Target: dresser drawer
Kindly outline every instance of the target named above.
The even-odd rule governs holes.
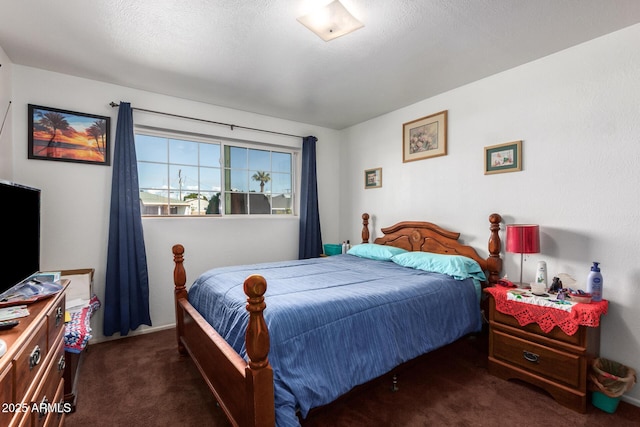
[[[48,328],[48,340],[49,348],[50,348],[58,344],[55,341],[60,333],[64,328],[65,299],[65,295],[63,295],[50,310],[46,313]]]
[[[574,388],[581,388],[583,384],[583,370],[587,368],[585,360],[578,355],[555,349],[509,335],[499,330],[492,329],[491,333],[492,347],[492,356],[497,359],[552,380],[563,383]]]
[[[0,374],[0,403],[2,406],[0,413],[0,426],[8,426],[11,419],[16,412],[13,397],[13,366],[9,363]]]
[[[70,412],[70,404],[64,402],[64,385],[61,381],[55,395],[55,401],[59,406],[60,410],[56,412],[49,413],[43,427],[58,427],[63,425],[67,413]]]
[[[43,427],[50,413],[57,414],[57,412],[62,411],[63,407],[58,405],[56,398],[56,394],[62,382],[64,367],[64,348],[61,334],[57,337],[58,343],[48,360],[48,364],[44,373],[43,378],[33,398],[33,406],[37,407],[37,411],[33,411],[33,427]]]
[[[40,372],[47,355],[47,320],[43,317],[38,320],[38,323],[33,334],[24,346],[23,346],[14,359],[16,380],[15,383],[15,394],[17,403],[21,402],[25,399],[27,391]]]

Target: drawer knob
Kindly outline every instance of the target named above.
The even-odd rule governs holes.
[[[32,351],[29,357],[29,366],[30,370],[32,369],[40,363],[41,359],[41,352],[40,348],[37,344]]]
[[[62,307],[58,306],[56,310],[55,321],[56,328],[58,326],[59,326],[63,317],[63,311]]]
[[[524,359],[530,362],[534,363],[538,363],[539,357],[540,356],[536,354],[531,352],[525,351],[523,351],[523,355]]]
[[[44,397],[38,408],[38,418],[39,420],[43,418],[43,417],[47,415],[47,409],[49,402],[45,395]]]
[[[63,353],[60,358],[58,364],[58,371],[64,371],[66,364],[65,357]]]

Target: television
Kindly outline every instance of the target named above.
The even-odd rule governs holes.
[[[0,180],[0,200],[2,200],[2,208],[0,208],[0,226],[3,230],[0,246],[0,294],[20,283],[31,275],[39,271],[40,263],[40,228],[41,190],[10,182]]]

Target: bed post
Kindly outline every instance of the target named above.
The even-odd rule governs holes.
[[[268,330],[263,314],[266,305],[264,301],[264,294],[267,288],[266,280],[262,276],[253,274],[244,281],[244,291],[248,298],[246,308],[249,313],[249,319],[246,332],[245,343],[249,363],[245,370],[248,387],[252,388],[252,392],[247,393],[254,398],[248,404],[248,425],[255,426],[275,426],[274,388],[273,383],[273,373],[268,358],[270,343]]]
[[[489,272],[489,277],[488,279],[490,286],[496,283],[502,270],[502,260],[500,256],[501,248],[501,241],[499,236],[500,222],[502,222],[502,218],[498,213],[494,213],[489,216],[491,234],[488,243],[488,247],[490,255],[487,261],[487,269]]]
[[[361,234],[362,238],[362,243],[368,243],[369,241],[369,231],[368,226],[369,214],[367,213],[363,213],[362,216],[362,222],[363,226]]]
[[[184,247],[180,244],[177,244],[172,247],[172,251],[174,255],[174,287],[174,294],[176,317],[176,335],[179,353],[183,355],[187,354],[186,350],[181,340],[184,330],[184,313],[178,302],[181,299],[188,299],[185,283],[186,285],[186,273],[183,264]]]

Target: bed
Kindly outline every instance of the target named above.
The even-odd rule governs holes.
[[[475,249],[458,241],[460,235],[428,222],[407,221],[382,229],[382,236],[369,243],[369,215],[364,213],[361,245],[354,246],[347,254],[313,259],[215,268],[198,277],[187,292],[183,245],[173,245],[177,343],[179,352],[191,357],[231,424],[239,426],[297,426],[311,409],[329,403],[358,385],[365,383],[420,355],[450,343],[481,328],[480,287],[495,283],[501,271],[500,214],[490,214],[489,258],[482,258]]]

